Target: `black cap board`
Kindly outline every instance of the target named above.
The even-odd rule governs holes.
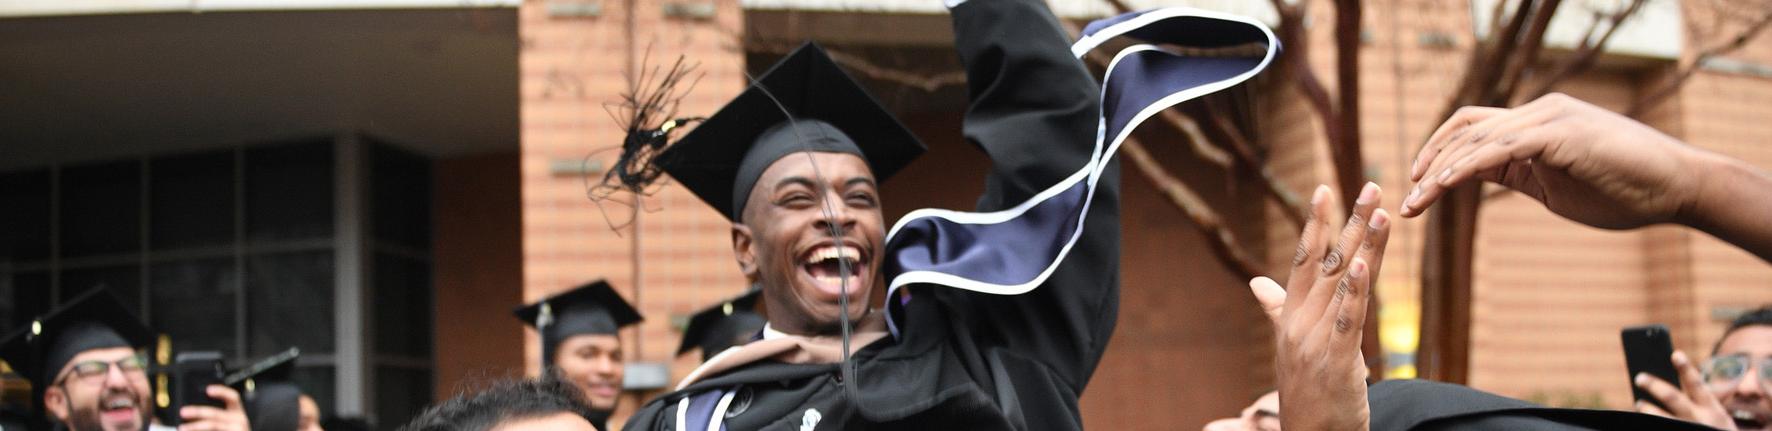
[[[534,303],[523,306],[513,311],[516,317],[538,330],[542,343],[542,363],[544,367],[552,366],[554,347],[574,335],[589,334],[616,335],[620,328],[640,322],[643,317],[604,280],[597,280]]]
[[[224,383],[238,391],[241,397],[252,429],[264,431],[295,431],[299,426],[301,389],[293,383],[292,378],[299,352],[298,348],[291,348],[282,352],[260,360],[232,372],[224,378]]]
[[[49,387],[64,367],[77,355],[88,350],[118,347],[138,348],[149,345],[154,335],[133,312],[112,294],[102,288],[93,288],[49,311],[33,318],[26,324],[0,340],[0,359],[4,359],[14,371],[32,381],[32,401],[41,400],[44,388]],[[41,419],[41,404],[34,402],[35,414]]]
[[[704,362],[713,356],[731,347],[746,344],[754,339],[767,322],[764,316],[756,310],[761,289],[754,286],[745,293],[726,300],[702,310],[691,316],[684,333],[677,355],[681,355],[698,347],[702,349],[702,358]]]
[[[808,42],[774,65],[743,92],[658,156],[657,162],[670,175],[731,220],[738,221],[753,185],[766,168],[785,155],[809,151],[856,154],[867,162],[877,183],[886,180],[924,152],[926,147],[867,92],[837,66],[820,46]]]

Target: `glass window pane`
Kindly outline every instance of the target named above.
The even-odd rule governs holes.
[[[372,313],[375,322],[374,351],[379,354],[419,358],[429,358],[431,354],[431,320],[430,269],[428,264],[390,255],[378,253],[375,258],[373,271],[374,299]]]
[[[329,366],[298,366],[292,375],[292,380],[303,393],[313,398],[320,409],[321,418],[336,416],[336,385],[334,368]]]
[[[0,277],[0,298],[6,299],[0,306],[0,333],[9,334],[16,328],[20,328],[39,315],[45,313],[51,308],[50,299],[50,281],[47,271],[13,273]]]
[[[139,250],[141,242],[140,164],[136,159],[66,168],[61,171],[61,254],[72,257],[131,252]]]
[[[221,351],[225,357],[238,358],[235,341],[236,315],[236,291],[238,275],[232,258],[154,264],[150,269],[152,291],[152,325],[157,330],[171,335],[175,351],[196,350]]]
[[[377,366],[375,370],[375,406],[378,429],[387,430],[394,430],[403,425],[432,401],[432,380],[430,371],[386,366]]]
[[[51,178],[49,169],[0,174],[0,209],[0,226],[5,226],[0,231],[0,262],[11,261],[17,262],[46,260],[50,255],[51,225]]]
[[[235,159],[233,151],[217,151],[152,159],[150,163],[150,243],[154,249],[161,250],[185,247],[213,246],[233,244],[235,224]]]
[[[333,230],[333,155],[330,141],[320,140],[311,142],[255,147],[246,150],[246,208],[248,240],[253,241],[323,238],[331,237]]]
[[[374,238],[415,248],[428,248],[430,244],[431,212],[431,167],[429,159],[383,144],[371,145],[372,168],[371,172],[372,184],[371,191]]]
[[[58,303],[67,301],[94,288],[105,288],[140,316],[143,310],[141,300],[141,276],[139,264],[118,266],[70,269],[63,270],[61,280]]]
[[[333,255],[330,251],[251,255],[247,260],[248,341],[253,356],[269,355],[291,347],[298,347],[306,354],[325,354],[334,352],[334,286]]]

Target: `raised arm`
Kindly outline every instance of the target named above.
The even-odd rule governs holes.
[[[1772,175],[1745,162],[1695,148],[1634,120],[1563,94],[1550,94],[1514,109],[1465,107],[1441,126],[1429,139],[1410,174],[1418,183],[1401,208],[1401,216],[1410,217],[1421,214],[1451,187],[1470,181],[1489,181],[1511,188],[1539,201],[1556,214],[1590,226],[1620,230],[1658,223],[1674,222],[1697,228],[1772,262],[1772,214]]]
[[[970,0],[952,8],[958,53],[966,69],[971,101],[963,124],[966,139],[986,152],[993,163],[977,210],[992,211],[1014,207],[1077,172],[1088,163],[1093,149],[1100,101],[1098,83],[1069,51],[1070,38],[1043,2],[1036,0]],[[1074,392],[1082,390],[1105,348],[1117,315],[1120,241],[1117,162],[1105,171],[1093,199],[1081,237],[1050,277],[1036,289],[1019,295],[1004,296],[938,288],[934,293],[964,314],[979,336],[977,341],[1040,360],[1060,375]]]

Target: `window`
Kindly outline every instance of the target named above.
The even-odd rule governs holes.
[[[331,415],[341,411],[380,419],[381,428],[392,429],[430,402],[432,392],[431,207],[431,162],[424,157],[365,137],[342,136],[0,172],[0,243],[0,332],[9,331],[68,299],[95,287],[109,290],[138,312],[153,328],[169,332],[176,350],[219,350],[234,365],[295,347],[303,351],[295,379]],[[342,243],[364,254],[363,280],[344,296],[338,271]],[[346,238],[335,224],[337,208],[357,208],[362,230]],[[360,343],[371,348],[357,357],[340,357],[341,343]],[[340,163],[354,163],[360,179],[340,179]],[[362,184],[361,190],[337,194],[339,184]],[[340,197],[356,197],[361,203],[340,207]],[[339,381],[347,375],[367,376],[366,381]],[[340,332],[340,328],[370,328],[366,333]],[[341,327],[340,316],[357,316]]]

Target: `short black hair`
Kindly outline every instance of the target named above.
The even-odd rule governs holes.
[[[1772,305],[1766,305],[1744,313],[1735,318],[1716,341],[1711,352],[1712,356],[1715,356],[1720,348],[1722,342],[1739,329],[1750,326],[1772,326]]]
[[[510,379],[496,382],[488,388],[470,396],[464,393],[436,405],[421,413],[400,430],[405,431],[486,431],[508,422],[552,416],[561,413],[571,413],[588,419],[593,414],[582,399],[578,389],[552,370],[535,379]]]

